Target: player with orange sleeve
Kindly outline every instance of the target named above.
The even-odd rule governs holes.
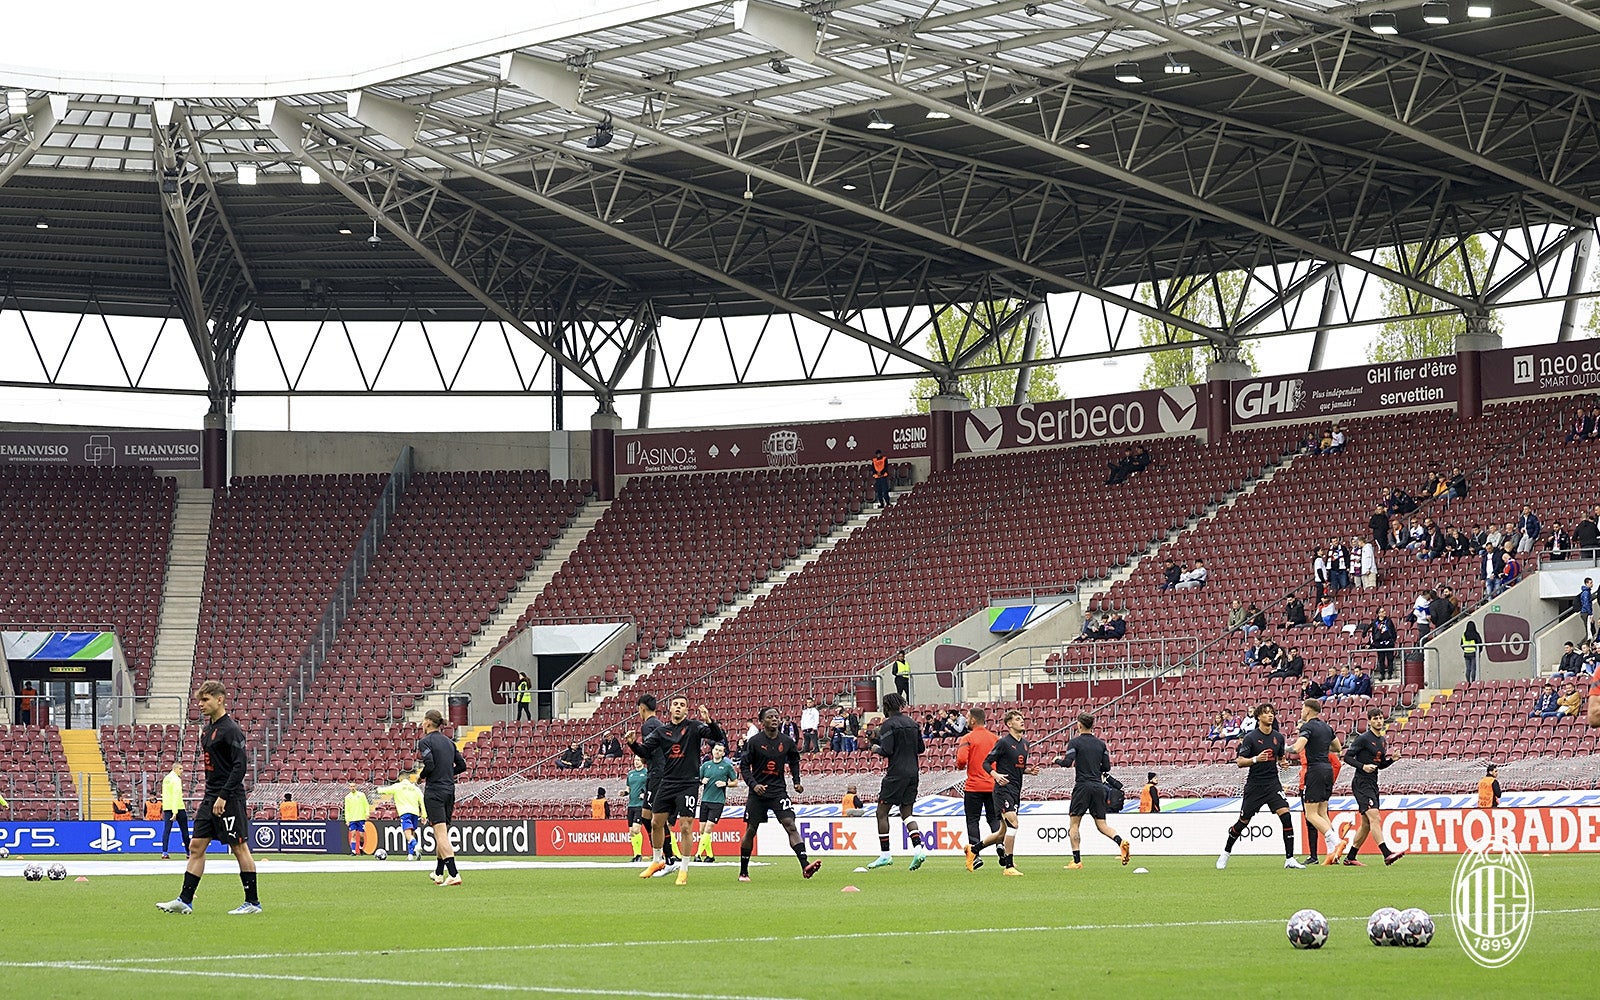
[[[998,735],[986,729],[986,713],[981,707],[972,707],[968,712],[969,730],[958,740],[955,764],[968,772],[964,784],[964,808],[967,834],[966,863],[968,871],[976,870],[984,864],[980,855],[985,835],[980,829],[980,818],[986,817],[990,832],[998,831],[1000,823],[993,797],[995,786],[992,774],[985,769],[985,761],[998,739]]]

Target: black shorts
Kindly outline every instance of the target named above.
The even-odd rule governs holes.
[[[642,823],[643,806],[628,806],[626,813],[626,822],[630,827]]]
[[[231,846],[248,842],[248,825],[246,804],[243,798],[226,800],[224,812],[219,816],[213,813],[216,796],[206,796],[202,800],[193,825],[193,837],[197,839],[216,840]]]
[[[1104,820],[1107,815],[1107,798],[1105,785],[1098,783],[1080,784],[1074,787],[1069,808],[1069,815],[1080,817],[1087,814],[1098,820]]]
[[[713,802],[701,801],[699,808],[698,819],[703,824],[708,823],[715,824],[721,820],[725,806],[725,802]]]
[[[1376,782],[1362,782],[1352,781],[1352,793],[1356,800],[1357,810],[1362,813],[1380,808],[1380,795],[1379,788]]]
[[[453,788],[447,791],[443,790],[435,791],[431,789],[425,790],[423,800],[426,821],[430,826],[449,823],[452,819],[455,802],[455,795]]]
[[[1304,803],[1327,803],[1331,798],[1334,778],[1332,764],[1311,764],[1307,769],[1302,798]]]
[[[996,811],[1001,814],[1014,813],[1018,810],[1020,803],[1020,788],[1012,785],[1001,786],[997,785],[993,793],[993,799]]]
[[[659,814],[666,811],[670,822],[676,822],[679,818],[695,816],[698,803],[699,786],[697,782],[693,784],[676,786],[663,783],[658,789],[652,805],[652,813]]]
[[[1281,788],[1253,788],[1246,786],[1244,790],[1240,813],[1241,819],[1248,819],[1263,808],[1275,813],[1288,809],[1289,807]]]
[[[747,825],[754,826],[764,823],[769,814],[780,821],[792,820],[796,817],[789,797],[759,797],[752,794],[748,797],[745,807],[745,817]]]
[[[918,796],[919,775],[903,776],[885,775],[880,788],[879,801],[890,806],[901,806],[908,809],[914,806]]]
[[[642,798],[642,807],[644,811],[655,812],[654,804],[659,792],[660,784],[660,775],[652,774],[647,777],[647,780]]]

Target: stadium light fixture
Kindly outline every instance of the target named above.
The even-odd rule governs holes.
[[[788,74],[790,70],[787,64],[780,58],[773,58],[769,63],[769,68],[775,73],[782,75]]]
[[[320,183],[321,178],[315,169],[309,165],[302,165],[300,168],[300,179],[302,184],[311,185]]]
[[[6,96],[7,109],[11,116],[18,117],[25,115],[28,109],[28,95],[26,91],[20,90],[9,90]]]
[[[1192,71],[1192,67],[1187,62],[1179,60],[1170,55],[1164,66],[1164,73],[1168,75],[1189,75]]]
[[[253,164],[241,164],[237,166],[236,177],[237,182],[241,185],[252,186],[258,184],[258,167]]]
[[[258,152],[269,153],[273,151],[271,143],[266,138],[257,138],[253,144],[253,148]]]
[[[1116,64],[1114,72],[1114,78],[1117,82],[1127,84],[1140,84],[1144,82],[1138,62],[1124,61]]]
[[[866,128],[870,130],[883,131],[893,130],[894,124],[884,119],[877,110],[872,110]]]
[[[1422,4],[1422,16],[1425,23],[1434,25],[1450,24],[1450,9],[1447,0],[1428,0]]]
[[[591,149],[599,149],[607,146],[614,140],[614,134],[608,122],[597,124],[595,133],[586,140],[586,146]]]
[[[858,186],[850,182],[846,182],[842,185],[842,189],[846,191],[856,191]]]
[[[1467,17],[1475,19],[1484,19],[1492,17],[1493,12],[1491,3],[1486,0],[1472,0],[1468,4],[1466,10]]]
[[[38,230],[47,230],[51,227],[49,221],[43,217],[39,217],[34,224],[34,228]]]
[[[948,119],[952,116],[946,111],[938,109],[929,109],[925,114],[926,119],[935,120],[941,120]]]
[[[1080,140],[1074,143],[1075,148],[1082,150],[1086,150],[1092,147],[1089,142]]]
[[[1391,12],[1381,12],[1369,15],[1368,22],[1369,30],[1376,34],[1385,35],[1398,35],[1398,25],[1396,16]]]

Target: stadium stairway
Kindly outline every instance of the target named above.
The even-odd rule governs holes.
[[[171,725],[181,723],[187,714],[213,507],[213,492],[209,489],[178,489],[166,571],[147,702],[139,707],[135,717],[139,723]]]
[[[98,729],[65,729],[59,733],[68,770],[77,784],[80,797],[81,818],[91,820],[107,820],[112,818],[113,794],[100,744]]]
[[[611,506],[610,502],[588,500],[557,537],[540,562],[526,574],[493,618],[454,659],[434,685],[436,691],[448,691],[495,649],[503,637],[515,627],[519,617],[548,585],[577,547]],[[404,721],[420,725],[427,710],[439,706],[424,698],[407,713]]]
[[[489,731],[494,727],[487,726],[465,726],[456,728],[455,742],[458,749],[464,752],[469,744],[474,742],[484,733]]]
[[[670,662],[673,657],[710,632],[722,626],[810,564],[839,545],[882,513],[881,509],[864,506],[862,511],[850,517],[780,570],[745,594],[740,595],[722,614],[703,621],[699,626],[686,629],[684,637],[673,641],[663,653],[638,663],[631,673],[619,673],[613,682],[603,684],[597,697],[574,705],[567,716],[574,720],[589,720],[604,702],[623,688],[637,683],[650,676],[655,669]],[[910,490],[891,490],[891,504],[899,497]]]

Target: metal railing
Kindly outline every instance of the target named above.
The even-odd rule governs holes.
[[[1071,603],[1077,601],[1080,587],[1084,581],[1079,581],[1030,586],[1024,585],[994,588],[987,590],[989,605],[994,605],[996,601],[1016,600],[1025,598],[1031,603]]]
[[[466,693],[453,688],[443,689],[434,688],[418,691],[406,691],[390,692],[388,714],[384,721],[391,725],[403,723],[407,709],[397,707],[405,697],[412,697],[413,703],[412,710],[435,707],[449,720],[449,700],[451,696]],[[538,695],[550,694],[552,717],[563,717],[571,710],[570,695],[560,688],[540,689],[530,689],[529,693],[534,699],[531,710],[535,715],[535,721],[542,721],[537,714],[539,706]],[[480,717],[471,725],[485,725],[495,721],[515,722],[516,702],[509,700],[505,703],[492,706],[502,718],[485,721]],[[483,711],[481,707],[472,713],[476,716],[483,716]],[[559,705],[563,699],[570,702],[563,707]]]

